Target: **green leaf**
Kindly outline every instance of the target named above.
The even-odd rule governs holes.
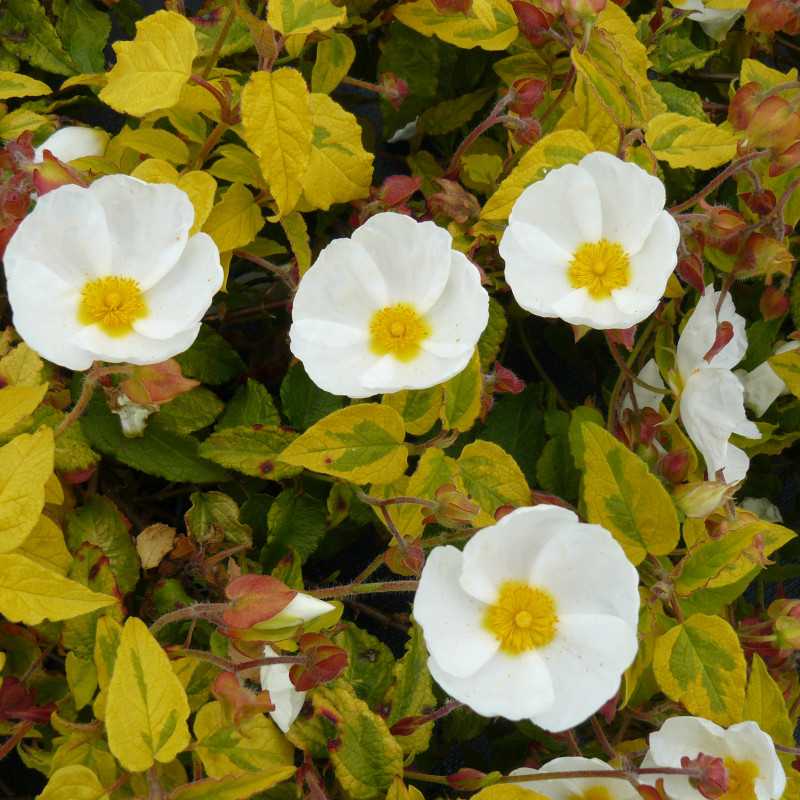
[[[347,14],[346,8],[337,6],[329,0],[274,0],[269,4],[267,20],[270,26],[285,35],[296,34],[308,34],[317,31],[324,32],[345,21]]]
[[[203,325],[197,338],[189,349],[175,358],[178,362],[185,377],[194,378],[206,384],[216,385],[226,383],[241,374],[245,369],[245,365],[236,351],[228,344],[226,340],[207,325]]]
[[[441,417],[445,428],[451,430],[457,430],[462,433],[470,430],[477,419],[481,408],[481,398],[483,387],[483,381],[479,356],[477,348],[466,367],[458,374],[443,384],[444,396],[444,404],[441,411]]]
[[[0,100],[12,98],[27,97],[47,95],[52,91],[48,85],[42,82],[28,76],[9,71],[0,70]]]
[[[653,117],[650,121],[646,134],[646,142],[657,158],[666,161],[672,168],[691,167],[706,170],[725,164],[735,156],[740,137],[732,131],[694,117],[668,112]]]
[[[57,30],[67,50],[80,71],[84,73],[92,73],[103,72],[105,67],[104,51],[111,29],[111,15],[98,10],[90,0],[67,0],[57,25]]]
[[[524,475],[514,459],[499,446],[492,442],[477,440],[463,448],[457,462],[468,493],[488,516],[483,522],[489,524],[494,521],[494,514],[500,506],[510,505],[515,507],[530,505],[530,492]]]
[[[342,622],[339,626],[339,630],[333,638],[334,642],[348,653],[348,664],[341,677],[351,685],[358,696],[374,709],[378,708],[393,678],[394,657],[391,651],[382,641],[350,622]]]
[[[89,543],[99,548],[108,558],[117,583],[123,595],[133,591],[139,578],[139,558],[127,527],[118,509],[109,499],[95,494],[84,505],[69,513],[66,522],[66,541],[69,548],[75,552],[83,543]]]
[[[295,434],[282,428],[257,424],[223,429],[211,435],[199,446],[199,454],[212,461],[250,476],[264,479],[277,480],[297,474],[300,470],[296,467],[287,465],[279,458],[284,450],[295,438]]]
[[[439,419],[442,411],[443,399],[443,390],[440,384],[427,389],[402,391],[383,395],[381,402],[395,409],[403,418],[408,433],[414,436],[419,436],[428,432]]]
[[[283,412],[291,425],[301,431],[305,430],[344,405],[344,398],[330,394],[318,388],[307,375],[301,363],[298,362],[291,366],[281,384],[280,395]]]
[[[710,719],[722,725],[727,725],[740,720],[745,697],[746,663],[737,634],[725,620],[717,616],[695,614],[660,637],[656,642],[653,661],[654,674],[661,690],[671,699],[682,704],[692,714]]]
[[[796,397],[800,397],[800,351],[796,350],[791,350],[769,358],[769,364],[778,376],[785,382],[787,387]]]
[[[184,517],[188,532],[194,539],[202,544],[209,542],[228,542],[234,545],[252,544],[252,531],[249,525],[241,523],[239,508],[234,500],[223,492],[214,491],[210,492],[193,492],[190,497],[191,506]]]
[[[223,410],[224,404],[214,393],[204,387],[197,387],[179,396],[161,406],[156,417],[159,426],[177,433],[185,435],[210,426]]]
[[[675,72],[684,72],[690,69],[701,69],[717,51],[713,46],[709,49],[700,48],[692,40],[692,33],[694,26],[690,22],[686,22],[676,30],[655,37],[655,45],[649,54],[654,69],[661,74],[669,74]]]
[[[495,94],[494,89],[481,89],[453,99],[443,101],[427,109],[420,117],[418,125],[418,130],[430,135],[442,135],[456,130],[467,124],[487,103]]]
[[[261,555],[261,562],[268,568],[272,568],[289,549],[294,550],[303,562],[315,551],[326,532],[326,508],[322,501],[308,494],[299,494],[293,489],[285,489],[271,505],[267,517],[269,531],[266,545]]]
[[[671,499],[661,483],[649,470],[646,464],[613,436],[598,425],[585,421],[581,426],[585,467],[582,485],[582,497],[588,521],[600,524],[609,530],[622,547],[630,560],[636,565],[642,562],[647,554],[666,555],[676,547],[680,536],[677,514]]]
[[[536,478],[541,489],[571,502],[577,499],[580,475],[575,466],[573,457],[570,451],[569,440],[567,436],[556,436],[546,441],[536,464]]]
[[[0,17],[0,38],[5,49],[34,66],[48,72],[69,76],[76,74],[79,70],[72,58],[65,50],[53,26],[46,16],[45,7],[37,0],[4,0]]]
[[[316,57],[311,77],[311,86],[312,92],[329,94],[337,87],[343,78],[347,75],[356,55],[355,47],[351,39],[345,33],[335,32],[328,38],[324,39],[317,44]]]
[[[477,346],[480,357],[481,368],[485,371],[489,370],[497,357],[505,337],[508,324],[503,306],[492,296],[489,303],[489,322],[481,335]]]
[[[271,396],[263,385],[253,380],[248,378],[246,384],[238,388],[234,396],[225,408],[225,412],[216,424],[217,430],[247,425],[251,426],[256,425],[280,426],[280,418]]]
[[[707,121],[707,116],[704,110],[702,97],[695,92],[681,88],[670,82],[654,81],[653,86],[666,105],[668,111],[673,112]]]

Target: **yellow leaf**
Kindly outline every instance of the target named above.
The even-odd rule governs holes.
[[[330,37],[319,42],[317,46],[315,62],[312,70],[311,87],[313,92],[327,94],[333,91],[347,74],[355,59],[356,51],[352,40],[344,33],[334,32]]]
[[[73,560],[72,556],[66,546],[61,528],[47,516],[42,515],[24,541],[14,552],[27,558],[61,575],[66,575]]]
[[[259,156],[261,169],[282,217],[294,210],[303,189],[303,181],[311,155],[313,129],[309,93],[303,76],[295,69],[283,68],[270,73],[261,71],[253,74],[243,90],[241,103],[244,138],[252,150]]]
[[[52,474],[45,483],[45,503],[56,506],[62,506],[65,500],[63,488],[57,474]]]
[[[242,184],[236,183],[229,188],[220,202],[213,207],[202,229],[213,238],[221,252],[233,250],[250,244],[263,226],[264,222],[260,207],[256,204],[250,191]]]
[[[659,160],[666,161],[672,168],[691,167],[704,170],[713,168],[728,162],[735,156],[739,137],[731,131],[694,117],[685,116],[677,113],[667,112],[651,118],[646,134],[646,142]]]
[[[84,73],[72,76],[63,81],[60,87],[61,90],[78,86],[87,86],[101,88],[107,83],[107,75],[104,71],[103,73]]]
[[[45,500],[45,484],[53,472],[54,458],[54,441],[51,429],[45,427],[33,435],[25,434],[18,436],[0,449],[0,553],[8,553],[21,545],[39,519]]]
[[[346,20],[347,12],[345,7],[338,7],[328,0],[271,0],[268,7],[267,21],[272,28],[286,35],[291,34],[306,34],[318,31],[322,32],[327,31]]]
[[[443,384],[444,402],[441,412],[441,418],[445,428],[465,432],[471,428],[480,413],[483,382],[479,355],[476,349],[468,364],[460,373]]]
[[[193,24],[182,15],[169,11],[159,11],[136,22],[136,35],[134,40],[114,44],[116,63],[109,73],[107,83],[100,92],[100,99],[117,111],[135,116],[142,116],[156,110],[169,108],[177,103],[181,95],[181,91],[191,75],[193,61],[198,51]]]
[[[140,772],[149,769],[155,762],[168,763],[189,745],[190,737],[187,721],[190,711],[185,691],[170,665],[167,655],[142,620],[129,616],[124,626],[107,695],[105,721],[110,750],[126,770]]]
[[[659,480],[650,471],[647,465],[613,436],[598,425],[585,421],[580,428],[585,468],[583,474],[581,495],[589,522],[601,524],[608,529],[624,550],[627,557],[636,565],[642,562],[647,554],[666,555],[677,546],[680,535],[676,510],[670,497]]]
[[[675,622],[664,613],[663,604],[660,600],[654,600],[645,594],[645,590],[641,590],[642,598],[639,614],[638,629],[639,647],[634,661],[624,674],[621,702],[622,707],[638,704],[649,699],[657,690],[652,673],[652,664],[656,640],[673,627]]]
[[[487,30],[492,32],[497,30],[497,21],[494,16],[493,5],[493,0],[473,0],[471,8],[475,15],[481,22]]]
[[[541,139],[525,153],[518,164],[500,185],[495,193],[489,198],[481,213],[481,221],[490,221],[503,222],[507,220],[513,204],[527,186],[540,180],[552,169],[571,163],[577,163],[582,157],[595,150],[595,146],[586,134],[578,130],[563,130],[549,134]]]
[[[36,409],[47,391],[47,384],[42,384],[38,386],[6,386],[0,389],[0,433],[4,433],[12,428]]]
[[[403,391],[383,395],[381,402],[395,409],[404,419],[406,431],[413,436],[419,436],[428,432],[439,418],[444,400],[442,386],[438,385],[428,389]]]
[[[122,634],[122,626],[117,620],[110,616],[103,616],[98,620],[96,630],[93,656],[98,678],[98,684],[102,690],[107,690],[110,683]]]
[[[74,651],[69,651],[66,656],[65,669],[67,681],[76,709],[80,710],[90,702],[97,688],[97,673],[93,661],[85,660],[76,655]]]
[[[42,381],[43,362],[36,352],[23,342],[18,345],[0,359],[0,377],[6,384],[28,386],[38,386]]]
[[[264,792],[281,783],[290,779],[297,770],[293,767],[287,767],[282,769],[259,774],[247,774],[219,779],[210,778],[192,782],[178,787],[170,793],[169,800],[245,800],[259,793]]]
[[[236,726],[226,719],[221,703],[213,701],[200,708],[194,722],[194,733],[197,741],[195,748],[209,777],[216,778],[245,773],[273,771],[293,765],[294,748],[271,720],[261,714],[248,718]]]
[[[747,687],[741,721],[752,720],[778,744],[791,747],[794,743],[794,726],[789,716],[783,692],[768,671],[762,659],[758,654],[754,654],[751,664],[750,676]]]
[[[280,222],[296,260],[300,276],[302,277],[311,265],[312,256],[310,246],[309,236],[305,220],[299,212],[293,212],[281,220]]]
[[[682,624],[677,625],[656,641],[653,662],[653,670],[660,689],[672,700],[680,703],[692,714],[710,719],[722,725],[728,725],[740,720],[745,697],[746,663],[738,636],[731,626],[721,617],[695,613]]]
[[[167,553],[172,550],[175,537],[177,532],[174,528],[163,523],[154,523],[143,529],[136,537],[136,549],[141,561],[142,569],[151,569],[157,567]]]
[[[619,133],[613,119],[607,110],[598,100],[596,94],[588,89],[587,82],[583,76],[579,75],[576,79],[574,94],[575,103],[563,114],[556,127],[557,131],[568,130],[579,130],[587,134],[597,149],[616,155],[619,143]]]
[[[87,767],[79,764],[74,764],[62,767],[53,773],[43,791],[37,796],[36,800],[108,800],[108,796],[104,790],[96,774]]]
[[[289,445],[278,457],[279,461],[329,475],[344,478],[353,483],[362,484],[369,482],[381,484],[391,482],[404,473],[407,462],[408,450],[404,442],[405,430],[402,418],[393,408],[373,403],[358,403],[333,412],[315,424]]]
[[[0,555],[0,612],[12,622],[21,622],[27,625],[38,625],[46,618],[53,622],[73,618],[117,603],[117,598],[91,591],[82,584],[70,580],[16,553]]]
[[[498,508],[505,505],[517,506],[526,506],[530,504],[530,490],[524,475],[514,459],[498,445],[492,442],[477,440],[464,447],[458,459],[458,465],[466,488],[471,498],[481,507],[483,514],[479,522],[484,525],[494,523],[494,515]]]
[[[775,372],[784,382],[791,393],[800,398],[800,350],[791,350],[768,358],[769,364]]]
[[[189,151],[187,145],[174,134],[164,130],[153,128],[144,128],[132,129],[127,127],[113,139],[109,146],[132,148],[137,153],[164,160],[174,164],[185,164],[189,158]]]
[[[52,91],[48,85],[40,81],[22,74],[0,70],[0,100],[12,98],[48,95]]]
[[[361,139],[361,128],[353,115],[346,111],[326,94],[312,93],[310,97],[313,131],[312,147],[307,171],[303,180],[302,210],[322,209],[327,211],[333,203],[343,203],[366,197],[371,186],[373,155],[364,149]]]
[[[472,800],[548,800],[548,798],[538,792],[512,784],[497,784],[497,785],[486,787],[476,794],[472,795]]]
[[[44,126],[52,124],[50,118],[24,108],[21,108],[4,115],[0,117],[0,139],[8,141],[16,138],[21,134],[27,131],[35,133]]]
[[[241,146],[233,144],[226,144],[217,148],[212,155],[221,156],[208,167],[208,172],[218,178],[234,183],[238,182],[261,188],[264,183],[258,159],[253,153]]]
[[[491,51],[505,50],[518,36],[517,19],[512,6],[507,0],[491,0],[491,11],[494,17],[494,26],[489,26],[482,19],[486,14],[486,8],[480,8],[480,16],[474,7],[465,13],[441,14],[431,0],[416,0],[416,2],[399,4],[394,7],[394,15],[399,21],[426,36],[434,35],[445,42],[464,48],[478,47]]]

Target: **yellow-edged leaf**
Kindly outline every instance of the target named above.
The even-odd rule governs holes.
[[[12,98],[48,95],[52,91],[48,85],[40,81],[25,75],[3,70],[0,70],[0,100]]]
[[[443,391],[441,384],[427,389],[402,391],[383,395],[381,402],[395,409],[404,419],[406,431],[413,436],[420,436],[428,432],[440,417],[444,399]]]
[[[530,505],[530,490],[521,469],[513,458],[497,444],[487,441],[477,440],[463,448],[457,463],[466,488],[471,498],[480,506],[483,513],[479,520],[480,524],[488,525],[494,523],[494,514],[500,506],[510,505],[515,507]]]
[[[159,11],[136,22],[136,35],[133,40],[114,44],[116,63],[109,73],[106,85],[100,90],[100,99],[117,111],[135,116],[142,116],[156,110],[169,108],[178,102],[183,88],[191,74],[193,61],[198,51],[193,24],[182,15],[169,11]]]
[[[212,208],[202,229],[212,237],[222,253],[250,244],[263,226],[264,221],[260,207],[256,204],[250,191],[242,184],[236,183],[229,188],[220,202]]]
[[[178,136],[165,130],[153,128],[140,128],[136,129],[126,128],[113,139],[109,146],[124,147],[129,148],[140,154],[164,160],[174,164],[185,164],[189,158],[189,151],[187,145]]]
[[[36,352],[23,341],[0,359],[0,377],[7,385],[36,387],[42,382],[43,362]]]
[[[0,433],[4,433],[12,428],[19,422],[34,411],[44,397],[47,390],[47,383],[36,386],[6,386],[0,389]]]
[[[311,265],[312,256],[308,231],[305,220],[299,212],[293,212],[283,218],[280,222],[296,260],[300,276],[304,275]]]
[[[735,156],[739,137],[734,132],[697,118],[670,112],[657,115],[651,119],[646,134],[646,142],[658,159],[665,161],[673,168],[692,167],[699,169],[710,169],[728,162]]]
[[[13,553],[24,556],[40,565],[61,575],[66,575],[73,560],[72,556],[66,546],[62,530],[58,525],[47,516],[41,515],[35,525],[22,544]]]
[[[278,784],[290,779],[296,771],[294,767],[287,767],[258,774],[246,774],[218,779],[211,778],[192,782],[178,787],[169,794],[167,800],[247,800],[258,793],[265,792]]]
[[[80,764],[72,764],[58,769],[51,775],[43,791],[37,796],[36,800],[108,800],[108,795],[104,790],[97,775],[89,768]]]
[[[319,42],[317,46],[316,57],[311,78],[311,87],[313,92],[327,94],[333,91],[347,74],[355,59],[356,52],[355,47],[350,37],[343,33],[334,32],[330,37]]]
[[[796,397],[800,397],[800,350],[793,350],[769,357],[769,364],[778,376],[783,380],[787,387]]]
[[[597,149],[616,154],[619,144],[619,133],[613,119],[605,107],[598,99],[595,93],[589,90],[586,79],[581,75],[578,75],[573,92],[575,104],[568,108],[559,121],[556,127],[557,131],[570,130],[579,130],[587,134]]]
[[[345,21],[347,14],[346,7],[334,5],[330,0],[271,0],[268,7],[267,21],[272,28],[286,35],[293,34],[308,34],[316,31],[323,32],[328,30]]]
[[[303,179],[310,161],[313,133],[311,107],[305,79],[296,69],[282,68],[272,72],[258,72],[253,74],[242,92],[242,122],[245,139],[252,150],[259,156],[261,169],[281,216],[294,210],[303,189]]]
[[[479,354],[476,349],[466,367],[458,374],[446,382],[442,384],[444,401],[441,411],[441,418],[445,428],[465,432],[471,428],[480,414],[483,383]]]
[[[278,457],[279,461],[337,477],[359,484],[371,482],[381,484],[391,482],[404,473],[407,463],[408,449],[404,443],[405,429],[402,418],[393,408],[373,403],[359,403],[336,411],[319,421],[291,443]]]
[[[142,620],[129,616],[124,626],[107,695],[105,717],[109,748],[125,769],[135,772],[148,770],[155,762],[168,763],[189,745],[190,737],[187,721],[190,710],[185,690],[171,668],[167,655]]]

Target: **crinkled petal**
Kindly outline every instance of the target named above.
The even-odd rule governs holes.
[[[112,248],[103,208],[88,189],[69,184],[49,192],[39,199],[33,211],[23,220],[7,246],[3,261],[7,278],[12,279],[27,272],[33,262],[40,264],[65,283],[79,289],[87,282],[112,271]]]
[[[439,299],[450,277],[452,238],[446,230],[429,221],[420,223],[408,216],[392,212],[384,212],[371,217],[353,233],[351,240],[358,243],[367,251],[384,278],[392,304],[402,302],[412,303],[419,313],[425,314]]]
[[[46,149],[60,161],[67,162],[86,157],[103,155],[109,140],[109,136],[105,131],[94,128],[79,126],[65,126],[54,133],[38,147],[34,151],[34,162],[39,163],[44,162],[44,153]]]
[[[616,616],[626,622],[630,628],[636,631],[640,601],[638,589],[639,577],[637,570],[628,560],[620,546],[607,530],[598,525],[580,524],[576,523],[545,543],[535,562],[531,575],[531,583],[546,589],[555,599],[558,616],[577,614],[595,614]]]
[[[461,588],[473,597],[490,604],[496,601],[500,586],[505,582],[515,580],[530,583],[537,560],[548,544],[563,533],[565,529],[578,524],[577,516],[567,509],[544,504],[531,507],[518,508],[505,516],[496,524],[482,529],[469,540],[463,551],[463,564],[460,577]]]
[[[498,652],[499,642],[484,626],[483,622],[486,606],[464,592],[459,583],[462,566],[462,554],[454,546],[436,547],[428,556],[415,596],[413,610],[415,618],[422,628],[429,653],[436,662],[440,669],[457,678],[471,678]]]
[[[553,310],[553,304],[573,290],[567,275],[572,254],[564,249],[533,223],[519,220],[509,224],[500,243],[499,252],[505,263],[505,278],[512,291],[517,302],[525,309],[540,316],[551,317],[558,316]]]
[[[467,705],[480,715],[488,717],[500,716],[510,720],[519,720],[528,718],[553,705],[554,701],[551,678],[543,661],[536,651],[531,651],[512,657],[500,651],[472,675],[457,677],[443,669],[433,655],[429,660],[428,666],[433,678],[446,693]]]
[[[555,700],[549,709],[531,715],[531,722],[549,731],[562,731],[581,723],[594,713],[618,691],[622,674],[633,661],[638,647],[637,631],[617,616],[568,614],[559,617],[556,638],[547,646],[537,651],[545,661],[553,684]]]
[[[144,365],[158,363],[173,357],[187,350],[195,340],[200,330],[199,320],[196,324],[167,339],[151,339],[133,331],[124,336],[112,337],[108,335],[97,325],[84,326],[80,328],[72,339],[75,345],[91,353],[94,359],[117,363],[125,362],[137,365]]]
[[[224,275],[220,262],[218,248],[208,234],[199,233],[189,239],[186,248],[175,266],[154,286],[144,295],[149,315],[133,323],[133,327],[139,333],[150,338],[161,339],[173,337],[183,330],[196,324],[209,308],[215,294],[222,285]]]
[[[573,800],[580,797],[588,797],[591,789],[605,789],[609,798],[616,800],[638,800],[641,795],[628,783],[615,778],[578,778],[566,779],[562,778],[548,781],[540,780],[520,783],[515,785],[540,793],[551,800]],[[565,772],[611,770],[611,766],[598,759],[568,756],[553,759],[537,770],[526,768],[515,769],[509,774],[517,776],[544,774],[550,772]]]
[[[187,194],[172,184],[151,184],[126,175],[108,175],[94,182],[88,189],[103,209],[111,239],[113,265],[110,272],[136,279],[144,292],[158,283],[176,263],[184,251],[194,219],[194,208]]]
[[[87,370],[95,358],[90,352],[76,345],[73,340],[80,329],[77,317],[77,310],[80,298],[79,292],[64,282],[56,275],[37,262],[28,262],[24,272],[14,271],[7,279],[7,293],[13,312],[13,323],[17,331],[27,344],[47,360],[72,370]]]
[[[607,240],[620,243],[631,257],[639,252],[650,235],[658,217],[663,213],[666,197],[664,185],[658,178],[649,174],[636,164],[624,161],[608,153],[597,151],[586,156],[579,162],[579,167],[589,173],[594,180],[599,197],[602,211],[602,236]],[[669,217],[676,230],[677,224]]]

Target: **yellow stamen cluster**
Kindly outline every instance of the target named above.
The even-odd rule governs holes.
[[[79,321],[85,325],[98,325],[107,335],[116,337],[125,335],[131,331],[133,322],[145,316],[147,312],[146,304],[138,282],[131,278],[116,276],[107,276],[86,283],[82,289],[78,315]]]
[[[374,314],[370,322],[370,347],[374,354],[382,356],[390,354],[400,361],[407,362],[413,360],[419,353],[421,344],[430,334],[430,329],[426,321],[410,303],[399,303],[381,309]]]
[[[602,786],[593,786],[579,794],[571,794],[567,800],[613,800],[613,797],[607,788]]]
[[[627,286],[630,281],[630,260],[623,247],[618,243],[602,239],[600,241],[581,245],[575,252],[568,270],[569,281],[574,288],[587,288],[590,297],[595,300],[601,300],[610,297],[613,290]]]
[[[749,761],[740,761],[730,758],[725,758],[724,763],[728,773],[728,790],[721,796],[719,800],[752,800],[756,797],[755,786],[755,781],[759,774],[759,769],[756,763]]]
[[[516,655],[545,645],[552,641],[557,631],[558,618],[554,599],[547,591],[518,581],[508,581],[502,584],[497,600],[485,612],[484,625],[500,642],[500,648],[503,652]]]

